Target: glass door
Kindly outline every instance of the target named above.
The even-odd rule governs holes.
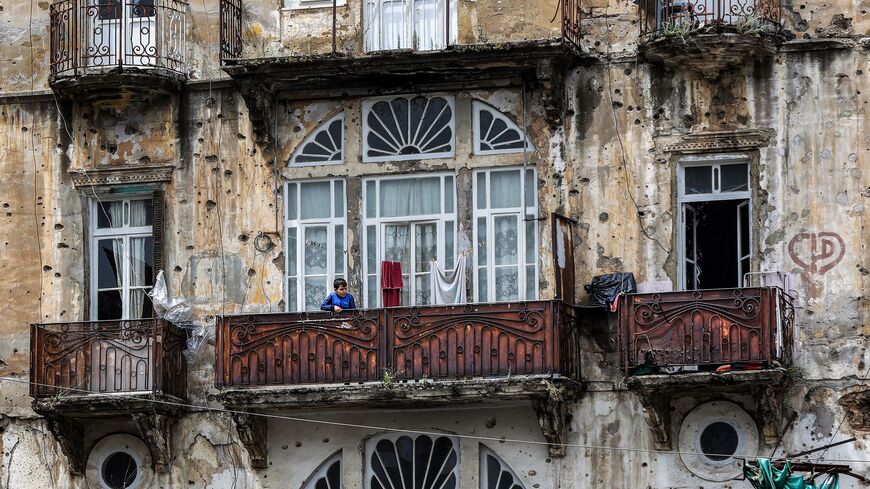
[[[404,286],[401,292],[402,305],[425,305],[431,303],[430,277],[431,271],[431,261],[438,260],[439,252],[439,237],[438,222],[421,222],[387,223],[382,225],[382,235],[381,239],[383,254],[382,260],[400,262],[402,269],[402,278]]]

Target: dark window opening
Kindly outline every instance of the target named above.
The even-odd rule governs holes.
[[[122,489],[130,487],[136,479],[138,474],[138,467],[136,462],[131,455],[125,452],[115,452],[104,461],[102,467],[102,478],[104,483],[111,489]]]
[[[700,438],[700,442],[701,450],[708,459],[715,461],[722,461],[731,458],[737,451],[739,440],[739,436],[736,430],[731,424],[724,422],[715,422],[708,425],[702,432]]]
[[[685,279],[686,289],[709,289],[738,287],[742,285],[742,276],[750,270],[750,236],[748,199],[698,202],[684,204],[684,213]]]

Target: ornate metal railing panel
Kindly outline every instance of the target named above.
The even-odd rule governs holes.
[[[184,398],[186,389],[186,367],[182,353],[185,346],[185,334],[162,320],[143,319],[139,320],[76,322],[31,325],[31,396],[42,397],[57,395],[68,396],[128,392],[162,392]]]
[[[711,367],[736,362],[762,362],[769,365],[773,361],[790,359],[794,311],[791,299],[778,288],[738,288],[649,294],[631,294],[624,297],[620,304],[620,328],[619,335],[622,365],[628,371],[641,366],[653,367],[694,365]]]
[[[227,316],[220,318],[217,333],[216,383],[218,387],[233,387],[361,382],[382,380],[387,372],[398,380],[444,379],[556,373],[579,378],[579,343],[571,306],[555,301],[538,301],[525,303],[481,304],[392,308],[388,309],[348,311],[334,316],[329,312]]]
[[[379,354],[381,337],[379,325],[383,322],[381,310],[358,310],[336,315],[329,313],[303,313],[226,316],[219,319],[216,342],[216,385],[221,386],[255,386],[377,381],[383,368]]]
[[[642,36],[657,34],[672,35],[684,35],[689,32],[708,27],[728,26],[736,31],[754,34],[778,32],[781,26],[782,16],[781,0],[642,0],[640,4],[642,9],[640,26]]]
[[[109,69],[132,70],[162,69],[182,76],[186,74],[186,15],[188,4],[186,0],[62,0],[50,6],[51,46],[51,76],[53,80],[84,75],[90,72],[102,72]]]
[[[226,60],[238,59],[241,55],[243,46],[242,41],[242,0],[220,0],[220,11],[219,15],[220,35],[220,59],[223,64]]]
[[[570,43],[576,48],[580,48],[582,34],[581,31],[581,0],[560,0],[562,13],[562,36],[563,40]]]

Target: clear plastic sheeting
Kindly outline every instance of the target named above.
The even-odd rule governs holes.
[[[184,326],[188,329],[187,349],[183,352],[189,365],[193,364],[194,360],[198,357],[207,344],[214,342],[214,338],[216,322],[213,316],[212,318],[202,321],[195,321]]]
[[[158,316],[165,320],[177,325],[182,326],[189,323],[192,315],[192,309],[189,301],[181,297],[171,298],[161,269],[157,275],[154,286],[149,293]]]

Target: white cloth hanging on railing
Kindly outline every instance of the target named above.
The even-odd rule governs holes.
[[[431,269],[430,278],[431,304],[461,304],[467,302],[467,294],[465,284],[465,277],[466,269],[465,265],[466,255],[461,253],[458,257],[454,271],[449,274],[443,271],[436,261],[430,262]]]

